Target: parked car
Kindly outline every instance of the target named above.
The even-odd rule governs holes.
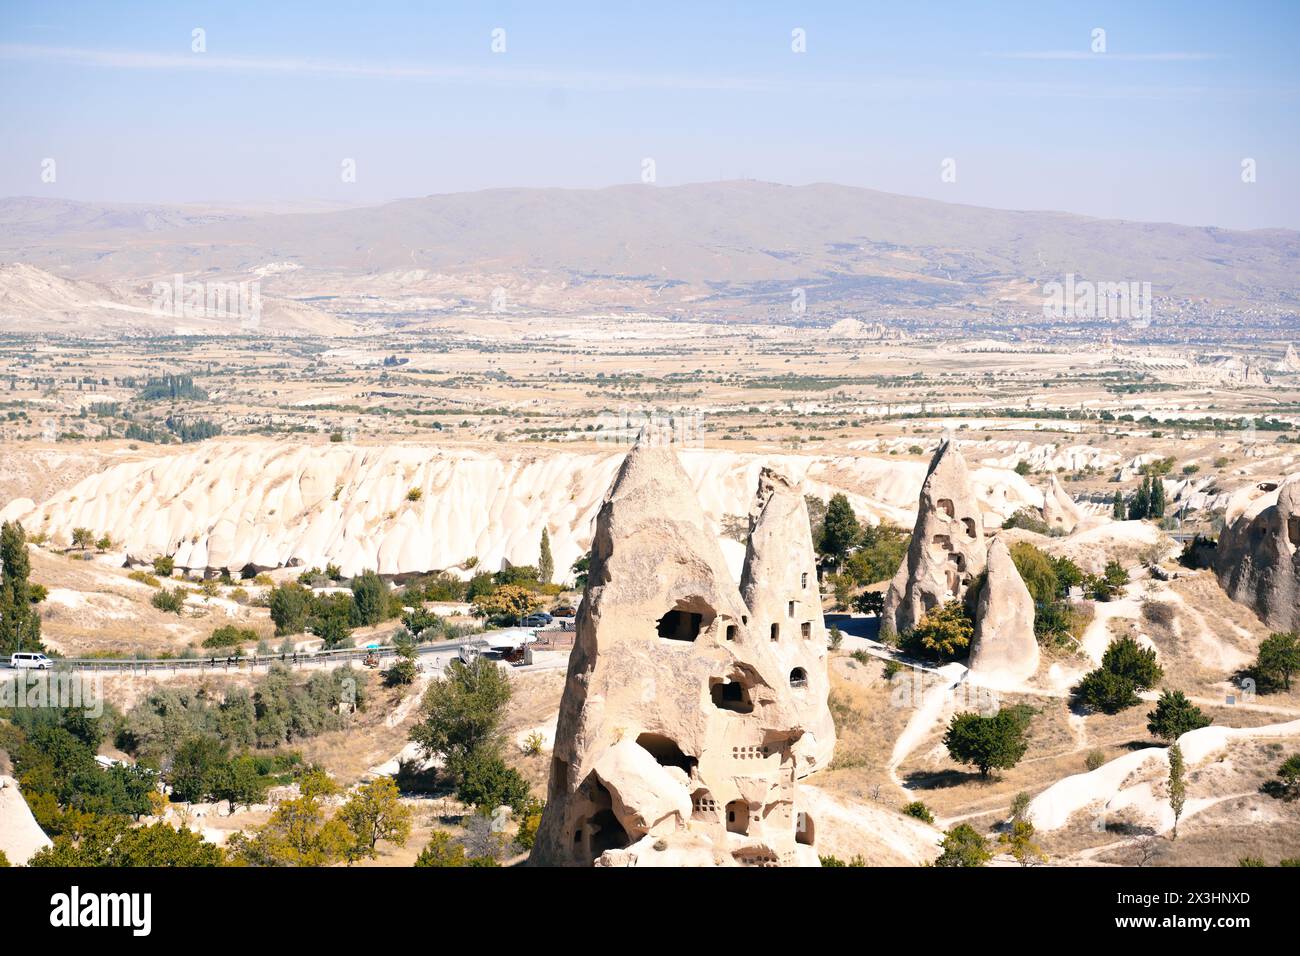
[[[562,605],[552,609],[552,612],[555,617],[568,618],[575,617],[576,611],[574,607],[567,605]]]
[[[11,667],[15,669],[51,669],[54,665],[52,660],[42,653],[21,652],[12,654],[9,662]]]
[[[547,626],[552,620],[551,615],[544,612],[538,612],[530,615],[522,619],[521,626],[531,628],[538,628]]]

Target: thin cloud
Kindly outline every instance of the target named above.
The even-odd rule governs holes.
[[[665,74],[641,74],[446,65],[354,62],[300,58],[232,56],[207,53],[180,54],[11,44],[0,44],[0,59],[57,63],[123,70],[180,70],[336,77],[412,79],[446,83],[584,89],[650,88],[767,91],[782,85],[749,77]]]
[[[1183,51],[1140,53],[1096,53],[1089,51],[1013,51],[1009,52],[983,52],[981,56],[1000,59],[1061,61],[1066,60],[1112,60],[1136,62],[1188,62],[1214,60],[1221,58],[1219,54]]]

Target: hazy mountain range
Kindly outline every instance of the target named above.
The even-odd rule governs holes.
[[[505,283],[518,307],[578,311],[608,307],[680,315],[739,314],[787,317],[794,288],[804,289],[811,313],[832,320],[858,310],[968,305],[1033,310],[1041,306],[1043,284],[1071,274],[1098,282],[1150,282],[1156,297],[1195,298],[1230,306],[1292,307],[1297,297],[1300,233],[1289,230],[1240,231],[978,208],[836,185],[787,186],[744,180],[673,187],[621,186],[596,190],[506,189],[399,200],[382,205],[307,212],[265,212],[255,207],[104,204],[28,198],[0,200],[0,262],[28,264],[60,278],[137,289],[176,272],[198,279],[261,278],[266,296],[313,300],[313,307],[346,315],[375,306],[381,312],[445,312],[484,307],[488,290]],[[0,273],[0,318],[7,298],[29,315],[40,308],[40,291],[13,288],[32,277]]]

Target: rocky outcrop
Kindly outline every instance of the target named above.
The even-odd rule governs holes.
[[[972,489],[966,464],[950,435],[941,443],[932,460],[919,497],[918,514],[908,553],[891,583],[886,596],[882,625],[899,633],[912,629],[929,610],[950,600],[964,598],[971,582],[985,567],[987,555],[981,511]]]
[[[577,632],[558,718],[547,803],[530,860],[533,865],[817,865],[814,822],[798,808],[799,744],[818,719],[795,675],[785,671],[783,643],[804,640],[798,630],[759,631],[673,450],[643,442],[625,458],[598,512],[587,588],[578,612]],[[756,547],[755,572],[769,561],[766,545]],[[755,527],[766,525],[760,510]]]
[[[1290,373],[1293,372],[1300,372],[1300,354],[1293,343],[1289,343],[1286,351],[1278,367],[1279,371]]]
[[[1269,627],[1279,630],[1300,630],[1300,474],[1295,474],[1278,485],[1259,490],[1253,500],[1242,502],[1227,514],[1227,523],[1216,548],[1215,567],[1219,581],[1231,598],[1252,608]]]
[[[51,841],[37,823],[13,777],[0,774],[0,849],[13,866],[24,866],[32,856],[40,850],[51,846]]]
[[[76,527],[109,536],[125,553],[146,562],[159,555],[172,555],[177,569],[212,574],[255,569],[336,565],[348,576],[373,568],[386,577],[460,568],[473,557],[478,568],[496,571],[508,565],[537,565],[541,528],[548,527],[555,567],[561,575],[588,550],[594,517],[627,449],[554,450],[508,445],[493,450],[418,442],[378,445],[218,439],[138,458],[126,450],[106,451],[101,468],[41,500],[22,494],[4,497],[7,475],[0,468],[0,520],[21,520],[30,535],[44,534],[52,547],[68,547]],[[704,448],[684,450],[679,456],[713,528],[720,529],[748,515],[760,469],[771,466],[802,482],[805,492],[824,499],[844,491],[860,517],[910,525],[924,470],[923,464],[869,456],[753,455]],[[987,512],[1004,518],[1038,500],[1033,489],[1010,469],[979,469],[977,490]],[[722,539],[733,575],[739,576],[745,543]],[[24,484],[24,491],[49,485],[45,477]],[[322,431],[333,420],[322,416]]]
[[[1034,602],[1015,565],[1006,542],[998,536],[988,548],[987,571],[976,609],[973,640],[969,661],[970,670],[981,678],[981,683],[991,686],[1013,686],[1033,676],[1039,666],[1039,647],[1034,632]]]
[[[802,489],[783,474],[766,468],[760,474],[741,580],[741,593],[750,614],[749,628],[758,636],[766,635],[782,672],[791,676],[795,708],[805,733],[797,745],[799,776],[828,765],[833,755],[836,732],[827,703],[829,691],[828,649],[808,513]]]
[[[1067,533],[1072,532],[1083,518],[1083,513],[1062,485],[1056,476],[1052,475],[1044,495],[1043,518],[1050,528]]]

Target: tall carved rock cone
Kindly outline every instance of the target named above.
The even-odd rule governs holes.
[[[1253,498],[1235,518],[1230,509],[1227,525],[1221,535],[1216,549],[1215,566],[1220,583],[1232,599],[1251,607],[1268,626],[1281,631],[1300,630],[1300,473],[1289,477],[1277,487]]]
[[[1289,343],[1281,364],[1282,370],[1300,372],[1300,354],[1298,354],[1294,343]]]
[[[901,633],[912,629],[928,611],[951,600],[964,598],[970,583],[985,568],[987,553],[981,513],[970,483],[966,464],[953,439],[949,436],[941,444],[932,460],[919,497],[918,516],[907,555],[891,583],[885,601],[882,626]]]
[[[828,649],[808,513],[802,489],[783,474],[763,468],[753,510],[740,591],[750,613],[749,628],[758,640],[767,635],[771,652],[791,684],[798,718],[806,733],[796,746],[798,775],[803,776],[830,763],[835,747],[835,727],[827,704],[829,690]]]
[[[969,659],[969,669],[989,686],[1008,686],[1021,683],[1036,673],[1040,659],[1039,647],[1034,632],[1034,602],[1016,567],[1006,543],[996,537],[988,550],[987,573],[976,609],[973,643]]]
[[[1044,495],[1043,518],[1050,528],[1057,529],[1068,534],[1076,527],[1083,518],[1082,512],[1055,475],[1052,475]]]
[[[547,802],[530,861],[536,865],[818,865],[813,821],[797,809],[798,746],[806,731],[801,715],[808,711],[773,649],[769,634],[758,634],[686,476],[671,449],[640,443],[625,459],[597,516],[586,592],[578,612],[576,638],[560,708]]]

